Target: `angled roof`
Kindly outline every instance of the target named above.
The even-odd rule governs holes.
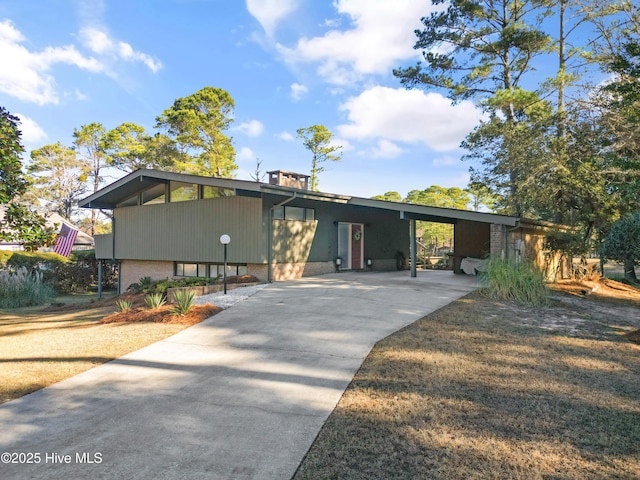
[[[112,209],[121,202],[156,185],[175,181],[233,189],[237,195],[255,196],[263,193],[319,201],[323,201],[398,212],[401,218],[447,223],[454,223],[459,220],[465,220],[511,226],[516,226],[520,223],[517,217],[470,211],[372,199],[314,191],[250,181],[201,176],[145,169],[139,169],[116,181],[79,202],[79,207],[92,208]]]

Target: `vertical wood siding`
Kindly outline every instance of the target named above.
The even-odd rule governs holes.
[[[231,242],[228,247],[228,262],[266,263],[266,245],[263,228],[261,199],[236,196],[211,199],[154,205],[121,208],[114,211],[116,222],[116,257],[122,259],[184,261],[189,262],[223,262],[223,248],[219,241],[220,236],[225,233],[231,236]]]

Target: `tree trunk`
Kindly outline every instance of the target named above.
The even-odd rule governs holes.
[[[635,271],[634,265],[635,263],[633,258],[626,258],[624,262],[624,278],[631,281],[635,282],[637,281],[637,277]]]

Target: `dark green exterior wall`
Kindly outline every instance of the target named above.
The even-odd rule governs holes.
[[[401,249],[408,258],[409,250],[409,221],[399,219],[399,212],[391,212],[383,210],[328,202],[299,199],[294,199],[285,205],[315,209],[316,223],[308,255],[307,262],[322,262],[333,261],[337,255],[338,227],[339,222],[364,224],[364,257],[376,260],[393,260],[397,251]],[[304,238],[305,246],[309,241],[309,224],[304,229],[304,236],[287,235],[289,245],[281,245],[277,250],[282,251],[288,248],[295,250],[300,248],[295,243]],[[265,196],[263,208],[264,218],[270,218],[270,208],[284,200],[282,196]],[[279,224],[273,231],[282,231],[282,224],[290,224],[290,228],[300,230],[304,226],[298,225],[311,222],[283,221],[274,221],[274,225]],[[297,256],[295,261],[302,261]],[[283,257],[275,257],[276,261]]]

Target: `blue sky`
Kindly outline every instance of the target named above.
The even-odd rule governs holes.
[[[249,180],[259,157],[264,171],[277,169],[309,173],[311,158],[296,135],[296,129],[322,123],[334,133],[335,143],[345,147],[342,162],[328,164],[318,183],[322,191],[367,197],[393,190],[404,196],[410,191],[434,185],[466,187],[469,163],[460,161],[459,143],[480,119],[480,112],[468,101],[454,107],[440,94],[402,88],[391,69],[416,63],[421,54],[412,48],[421,17],[431,12],[431,0],[25,0],[0,2],[0,104],[22,118],[23,142],[28,150],[59,141],[70,146],[74,128],[96,121],[111,129],[123,122],[136,122],[152,133],[156,117],[177,98],[192,94],[206,85],[226,89],[235,100],[235,121],[229,134],[233,137],[239,168],[236,178]]]

